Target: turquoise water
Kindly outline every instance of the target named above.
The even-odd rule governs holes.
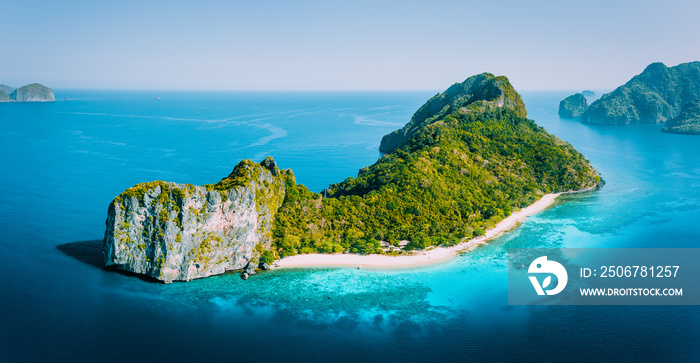
[[[696,360],[699,355],[700,309],[692,306],[563,306],[545,307],[507,306],[506,248],[517,247],[698,247],[700,238],[700,138],[659,133],[660,126],[600,127],[556,117],[558,102],[569,92],[523,92],[530,118],[583,152],[608,183],[598,192],[561,197],[554,207],[528,219],[520,228],[476,250],[442,264],[406,270],[304,269],[264,272],[244,282],[235,273],[184,283],[162,285],[102,269],[101,243],[107,206],[113,197],[133,184],[157,179],[198,184],[215,182],[227,175],[242,157],[259,161],[271,154],[282,168],[293,168],[299,182],[317,192],[377,160],[380,137],[402,125],[433,92],[308,92],[304,93],[234,92],[149,92],[56,90],[57,100],[69,96],[72,101],[43,104],[0,104],[0,164],[0,272],[4,277],[0,294],[0,359],[5,360],[239,360],[243,358],[262,360],[413,360],[624,359]]]

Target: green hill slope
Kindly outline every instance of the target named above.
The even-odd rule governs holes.
[[[380,145],[380,151],[387,153],[391,152],[402,146],[416,133],[427,125],[440,120],[452,113],[470,106],[473,113],[495,107],[504,107],[512,110],[517,114],[523,117],[527,114],[524,104],[511,85],[506,77],[496,77],[488,73],[483,73],[469,78],[461,83],[456,83],[445,91],[434,96],[416,111],[409,123],[402,128],[384,136]]]
[[[293,177],[287,178],[286,197],[275,218],[274,234],[275,254],[280,256],[316,252],[336,252],[373,253],[379,251],[379,239],[395,244],[401,240],[411,240],[411,247],[423,248],[431,245],[456,243],[463,237],[478,236],[515,210],[530,205],[545,193],[575,190],[593,187],[600,181],[598,174],[572,146],[550,134],[525,117],[526,113],[523,102],[506,78],[484,73],[470,78],[433,97],[419,109],[407,125],[384,138],[383,151],[391,151],[371,166],[361,169],[357,177],[332,185],[320,195],[294,182]]]
[[[667,122],[662,131],[671,133],[692,134],[700,134],[700,100],[693,100],[695,101],[688,102],[677,116]]]

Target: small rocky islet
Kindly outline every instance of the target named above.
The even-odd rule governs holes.
[[[579,118],[587,110],[589,106],[586,97],[583,93],[576,93],[576,94],[569,96],[560,102],[559,106],[558,115],[563,118]]]

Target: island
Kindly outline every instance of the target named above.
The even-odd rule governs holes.
[[[685,104],[677,116],[667,121],[662,130],[663,132],[683,134],[691,134],[696,135],[700,134],[700,100],[694,100]]]
[[[33,83],[19,88],[14,90],[10,95],[13,100],[17,102],[46,102],[55,101],[54,91],[50,88],[49,88],[37,83]]]
[[[613,91],[604,95],[598,100],[592,103],[581,119],[584,123],[608,125],[643,124],[656,124],[663,123],[678,115],[685,104],[693,100],[700,99],[700,62],[682,63],[674,67],[668,67],[661,63],[651,63],[644,71]]]
[[[588,108],[588,103],[584,94],[582,93],[577,93],[567,97],[560,102],[559,107],[558,115],[562,118],[579,118]]]
[[[0,102],[48,102],[55,101],[54,91],[52,89],[37,83],[33,83],[13,90],[11,87],[4,85],[0,85]]]
[[[581,92],[585,97],[590,98],[594,98],[596,97],[596,93],[593,91],[589,90],[585,90]]]
[[[15,89],[9,86],[4,84],[0,84],[0,91],[5,92],[3,93],[10,94]]]
[[[529,119],[523,102],[506,77],[483,73],[456,84],[427,101],[413,116],[406,126],[384,137],[382,149],[385,154],[372,165],[361,169],[358,174],[315,194],[297,182],[291,170],[281,170],[270,156],[259,163],[241,160],[229,175],[217,183],[199,186],[158,181],[139,184],[124,191],[109,204],[103,248],[105,264],[114,268],[145,275],[164,282],[184,281],[241,269],[245,279],[259,268],[265,269],[275,264],[289,266],[288,259],[300,254],[334,258],[345,256],[366,261],[379,257],[406,263],[414,250],[442,251],[436,257],[449,255],[494,235],[495,231],[512,228],[520,218],[549,205],[559,193],[593,189],[601,184],[601,178],[584,157],[569,144],[548,133]]]

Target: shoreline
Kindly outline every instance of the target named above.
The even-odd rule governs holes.
[[[484,235],[467,240],[453,246],[445,247],[436,247],[409,255],[403,255],[395,256],[375,254],[369,255],[345,254],[302,254],[286,257],[276,261],[272,264],[272,268],[323,267],[354,267],[359,268],[363,267],[380,268],[403,267],[430,264],[443,261],[463,252],[485,244],[490,240],[516,228],[522,220],[551,206],[558,196],[565,194],[580,193],[597,189],[597,185],[591,188],[581,190],[547,194],[532,204],[511,214],[498,223],[492,228],[486,231]]]

